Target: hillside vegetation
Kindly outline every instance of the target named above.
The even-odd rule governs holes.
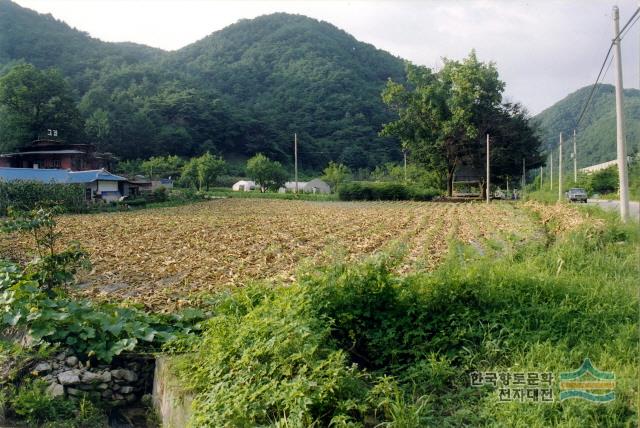
[[[230,158],[245,158],[259,151],[285,163],[291,162],[293,133],[297,132],[300,139],[300,158],[304,168],[318,170],[333,158],[355,168],[374,166],[401,157],[394,139],[378,137],[381,124],[390,118],[382,103],[380,93],[387,79],[403,80],[404,61],[356,39],[332,25],[299,15],[277,14],[241,21],[173,53],[129,43],[105,43],[71,27],[49,15],[42,15],[5,0],[0,0],[0,75],[16,64],[24,61],[40,68],[56,67],[68,79],[81,114],[87,139],[97,142],[101,150],[110,151],[125,159],[171,154],[194,156],[210,150]],[[10,149],[27,142],[14,140],[0,124],[0,150]]]
[[[584,167],[611,160],[616,158],[615,92],[613,85],[599,84],[596,88],[593,98],[577,131],[578,159],[578,167]],[[559,139],[559,133],[563,131],[565,142],[571,138],[577,120],[591,90],[591,85],[580,89],[535,116],[534,121],[540,128],[545,146],[556,149]],[[625,104],[626,130],[628,153],[632,155],[640,150],[640,91],[633,89],[624,90]],[[572,168],[572,162],[567,162],[567,168]]]

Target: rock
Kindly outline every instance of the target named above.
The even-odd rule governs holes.
[[[124,398],[124,396],[120,394],[116,393],[114,395],[113,393],[113,398],[117,400],[123,400]]]
[[[60,353],[55,357],[56,359],[57,360],[61,362],[64,361],[67,356],[67,355],[66,351],[64,351]]]
[[[128,394],[134,391],[134,388],[130,386],[122,386],[121,388],[120,386],[119,393],[122,394]]]
[[[103,379],[103,375],[99,373],[89,372],[91,371],[86,371],[82,373],[81,378],[82,382],[91,384],[96,383],[102,383],[106,381],[104,380]]]
[[[58,369],[60,366],[60,364],[56,361],[55,360],[52,364],[52,366],[54,369]]]
[[[138,375],[134,372],[130,370],[122,369],[111,370],[111,375],[116,379],[120,379],[124,380],[128,382],[133,382],[137,381],[138,377]]]
[[[84,391],[90,391],[94,390],[94,385],[84,384],[81,384],[77,385],[77,388]]]
[[[109,405],[110,404],[113,407],[118,407],[123,405],[124,403],[125,405],[125,401],[121,399],[117,399],[110,401]]]
[[[48,372],[52,370],[52,366],[50,363],[46,362],[40,362],[42,363],[38,363],[33,370],[39,374],[40,374]]]
[[[96,390],[103,391],[104,391],[110,388],[109,387],[108,383],[102,383],[96,386]]]
[[[70,388],[70,387],[66,389],[67,393],[71,396],[79,396],[84,393],[82,392],[84,391],[78,390],[80,389]]]
[[[65,371],[58,374],[58,381],[63,385],[74,385],[80,383],[79,370],[75,369],[71,370]]]
[[[125,401],[126,399],[127,403],[131,403],[137,400],[135,394],[128,394],[125,398]]]
[[[112,388],[114,391],[118,391],[121,387],[120,385],[116,384],[114,384]]]
[[[112,378],[111,372],[107,371],[101,373],[101,381],[107,383],[111,382]]]
[[[47,389],[47,393],[53,397],[64,396],[65,392],[64,386],[58,383],[51,383]]]
[[[66,365],[70,367],[75,367],[78,363],[78,358],[74,356],[70,356],[65,359],[65,361]]]
[[[101,398],[105,399],[109,399],[112,398],[112,392],[110,390],[106,390],[101,393]]]

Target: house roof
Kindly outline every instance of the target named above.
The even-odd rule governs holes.
[[[32,151],[18,152],[12,153],[0,154],[0,157],[13,157],[25,155],[51,154],[85,154],[85,152],[78,150],[72,150],[52,150]]]
[[[0,180],[7,181],[34,181],[46,183],[88,183],[96,181],[126,181],[125,178],[112,174],[105,170],[73,171],[58,169],[11,168],[0,167]]]

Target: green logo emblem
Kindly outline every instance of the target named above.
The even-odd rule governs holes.
[[[604,372],[597,369],[593,366],[589,358],[586,358],[579,369],[571,372],[560,373],[560,401],[576,398],[599,403],[607,403],[616,399],[614,390],[616,385],[615,374],[610,372]],[[604,393],[596,393],[593,391],[609,391]]]

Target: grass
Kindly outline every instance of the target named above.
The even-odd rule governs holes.
[[[339,264],[305,274],[292,286],[277,288],[254,287],[228,294],[213,306],[217,315],[205,328],[204,338],[193,354],[182,358],[182,379],[195,393],[194,426],[233,424],[283,426],[327,426],[541,426],[638,426],[638,354],[638,246],[640,239],[637,228],[619,223],[614,216],[588,207],[589,216],[600,216],[599,221],[587,221],[575,230],[546,227],[553,236],[533,241],[499,257],[483,255],[474,248],[452,240],[448,260],[434,272],[403,276],[393,273],[394,258],[379,256],[361,264]],[[551,372],[556,378],[553,388],[556,399],[552,404],[501,403],[492,387],[472,388],[469,376],[472,371]],[[578,400],[558,401],[558,374],[577,369],[587,356],[599,370],[616,373],[615,402],[600,405]]]
[[[240,198],[270,199],[291,200],[325,201],[337,201],[338,197],[337,194],[332,194],[292,193],[264,192],[264,193],[257,191],[241,192],[237,192],[227,188],[212,188],[211,190],[204,192],[205,197],[217,197]]]

